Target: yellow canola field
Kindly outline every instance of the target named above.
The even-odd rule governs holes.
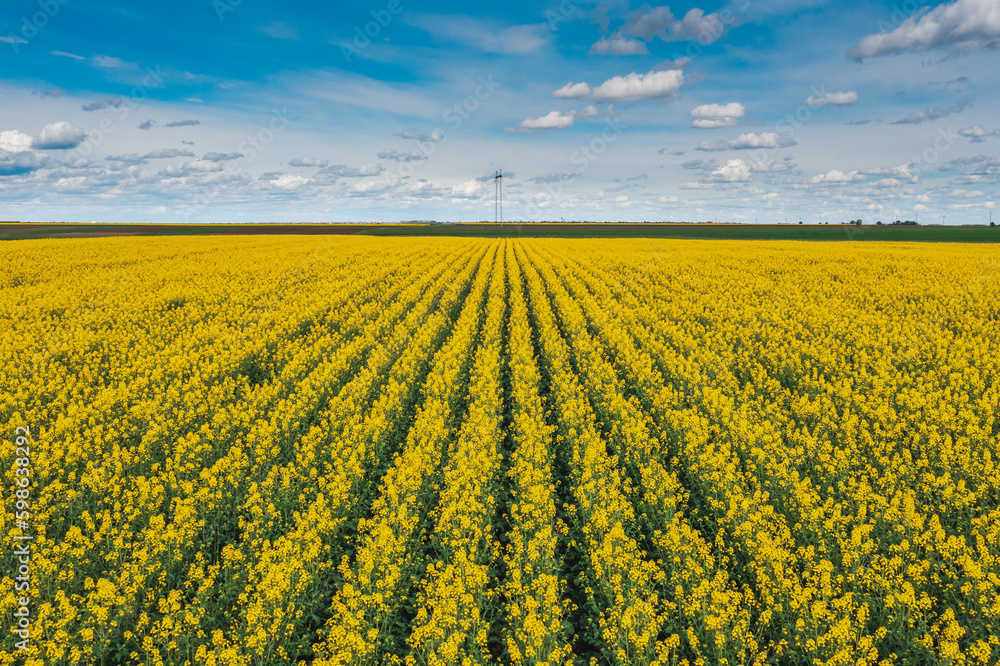
[[[4,421],[0,664],[59,665],[470,664],[779,665],[1000,664],[1000,252],[988,246],[925,244],[250,236],[22,241],[0,244],[0,407]]]

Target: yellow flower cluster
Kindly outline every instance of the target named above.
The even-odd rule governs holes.
[[[4,456],[3,549],[30,534],[30,647],[20,652],[12,618],[21,604],[16,557],[0,565],[0,663],[255,666],[267,664],[481,664],[764,665],[999,664],[1000,651],[1000,253],[974,245],[835,244],[627,240],[503,240],[294,237],[28,240],[0,245],[0,406],[12,440],[17,426],[31,427],[30,524],[23,530],[13,490],[20,471],[12,443]]]
[[[520,266],[509,249],[510,256],[508,273],[510,284],[507,363],[509,375],[512,414],[511,435],[514,445],[508,475],[510,479],[510,527],[507,552],[504,561],[506,581],[502,589],[508,601],[503,610],[507,617],[504,635],[508,654],[513,664],[558,664],[570,661],[572,650],[564,627],[570,601],[565,597],[566,581],[561,579],[562,563],[557,551],[560,537],[568,535],[568,526],[559,518],[552,466],[555,427],[547,423],[545,405],[539,393],[541,378],[536,361],[531,325],[525,300]]]

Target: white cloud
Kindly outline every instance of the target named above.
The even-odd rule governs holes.
[[[715,183],[695,182],[687,182],[680,188],[686,190],[694,190],[715,189]]]
[[[713,169],[717,166],[717,162],[713,159],[697,159],[693,160],[687,161],[680,165],[682,169],[697,170],[706,170]]]
[[[385,169],[380,165],[368,165],[358,168],[354,168],[341,165],[333,165],[323,168],[320,173],[326,175],[341,177],[369,177],[381,175]]]
[[[85,56],[82,56],[71,53],[55,50],[57,51],[51,51],[50,54],[59,57],[65,57],[77,60],[86,60]]]
[[[865,176],[861,174],[857,171],[845,172],[838,170],[832,170],[824,174],[818,175],[810,179],[809,183],[816,184],[840,184],[857,182],[865,180]]]
[[[123,102],[122,97],[107,97],[82,106],[83,111],[91,112],[105,109],[110,107],[119,108]]]
[[[961,189],[956,188],[951,191],[948,196],[960,198],[977,198],[985,196],[983,191],[976,190],[972,191]]]
[[[754,172],[773,173],[788,172],[794,169],[796,166],[791,156],[786,156],[785,160],[755,160],[751,166]]]
[[[295,27],[275,20],[266,26],[259,27],[258,31],[273,38],[285,40],[291,40],[295,41],[299,40],[298,29]]]
[[[119,58],[97,54],[92,59],[92,61],[97,67],[115,69],[120,69],[130,66]]]
[[[995,130],[989,131],[979,125],[974,125],[974,126],[964,129],[958,131],[958,134],[969,139],[974,143],[983,143],[987,138],[991,137],[1000,136],[1000,130]]]
[[[709,179],[718,182],[748,182],[752,179],[751,168],[747,163],[740,159],[734,159],[729,161],[724,165],[720,166],[710,174]]]
[[[244,157],[243,153],[224,153],[210,152],[203,155],[202,160],[216,162],[236,160]]]
[[[663,99],[669,100],[674,97],[684,81],[684,76],[682,70],[666,70],[650,72],[644,75],[633,73],[626,76],[617,76],[606,81],[594,90],[592,94],[592,100],[599,102],[622,102],[642,100]]]
[[[194,153],[186,150],[174,149],[161,149],[146,154],[142,157],[146,159],[169,159],[179,157],[194,157]]]
[[[0,42],[4,43],[13,44],[28,44],[27,40],[12,34],[5,36],[0,36]]]
[[[699,106],[691,111],[692,117],[697,118],[711,119],[730,118],[742,118],[745,114],[745,107],[740,103],[729,103],[724,105],[720,104],[708,104]]]
[[[60,121],[45,126],[32,143],[33,148],[44,150],[71,149],[80,145],[86,136],[86,132],[82,129],[64,121]]]
[[[563,99],[577,99],[589,97],[591,93],[591,89],[587,83],[569,83],[552,93],[552,97]]]
[[[0,177],[5,176],[14,176],[27,174],[47,166],[49,160],[40,156],[35,152],[24,150],[11,152],[0,148]]]
[[[694,119],[692,127],[700,129],[715,129],[735,126],[738,119],[745,116],[745,107],[739,103],[730,103],[725,105],[717,104],[708,104],[699,106],[692,110],[691,114]]]
[[[689,10],[682,19],[676,19],[668,6],[649,8],[648,6],[632,13],[625,25],[620,29],[620,33],[649,41],[657,37],[666,42],[696,40],[703,44],[709,44],[723,37],[727,33],[729,25],[716,13],[706,15],[703,10],[696,8]]]
[[[273,185],[279,188],[289,190],[298,188],[310,182],[308,178],[296,175],[285,174],[272,181]]]
[[[376,155],[380,159],[385,159],[400,162],[410,162],[430,159],[423,151],[416,150],[408,153],[405,153],[394,150],[387,149],[380,152]]]
[[[696,149],[703,151],[714,151],[756,149],[773,149],[790,147],[798,144],[793,139],[773,132],[764,132],[759,134],[751,132],[741,135],[734,140],[713,142],[703,142]]]
[[[528,118],[524,120],[519,124],[517,129],[522,130],[539,130],[564,129],[572,126],[574,122],[575,112],[563,113],[556,111],[552,111],[544,116],[535,118]]]
[[[135,153],[128,153],[126,154],[105,156],[105,160],[122,164],[142,164],[146,163],[146,159]]]
[[[867,169],[860,172],[865,175],[882,176],[899,179],[914,179],[916,178],[912,172],[910,165],[904,164],[896,167]]]
[[[289,165],[293,167],[324,167],[328,166],[328,161],[317,158],[309,157],[305,157],[301,158],[296,158],[290,161]]]
[[[590,53],[598,55],[613,55],[617,56],[626,55],[642,55],[648,53],[648,48],[642,41],[613,36],[609,38],[603,38],[592,45]]]
[[[608,116],[609,117],[614,117],[614,109],[613,105],[608,105],[605,109],[601,109],[594,105],[588,105],[582,109],[576,114],[578,118],[596,118]]]
[[[536,52],[547,45],[551,37],[551,32],[547,24],[530,24],[505,27],[496,21],[482,20],[468,16],[453,16],[425,14],[411,19],[411,23],[437,37],[465,44],[488,53],[525,54]]]
[[[942,4],[925,13],[921,12],[909,18],[897,28],[891,31],[868,35],[848,52],[848,57],[855,59],[911,52],[925,51],[945,46],[959,44],[974,48],[985,48],[995,46],[1000,35],[1000,5],[994,0],[957,0],[950,3]]]
[[[884,178],[873,183],[872,186],[878,188],[895,188],[901,185],[901,181],[896,178]]]
[[[549,184],[565,182],[581,176],[579,173],[567,172],[553,172],[543,175],[527,179],[531,182],[542,184]]]
[[[830,93],[820,98],[810,96],[805,103],[811,106],[838,105],[848,105],[855,104],[858,100],[858,93],[853,91]]]
[[[486,190],[486,184],[474,180],[470,180],[450,188],[450,195],[462,198],[475,198],[481,196]]]
[[[184,171],[207,172],[217,172],[223,170],[223,165],[217,161],[205,160],[197,160],[185,163],[180,166]]]
[[[17,130],[0,131],[0,150],[12,153],[22,152],[31,148],[32,141],[32,137]]]
[[[394,135],[407,140],[415,140],[421,142],[425,142],[437,143],[443,141],[446,137],[442,130],[436,129],[429,134],[419,134],[412,130],[405,130]]]
[[[951,107],[939,108],[928,108],[911,113],[910,115],[894,122],[893,124],[917,124],[930,121],[935,120],[964,111],[969,105],[968,101],[963,101]]]

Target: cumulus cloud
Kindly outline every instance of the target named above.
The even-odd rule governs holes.
[[[975,49],[996,47],[1000,41],[1000,7],[995,0],[957,0],[942,4],[927,12],[919,12],[891,31],[868,35],[847,52],[848,57],[858,60],[870,57],[925,51],[952,45],[960,45]]]
[[[839,92],[831,93],[819,98],[811,96],[806,100],[805,104],[812,106],[837,105],[848,105],[855,104],[858,100],[858,94],[854,91],[848,91],[844,92]]]
[[[879,168],[867,169],[859,172],[864,175],[877,176],[883,176],[896,179],[906,179],[915,181],[916,177],[913,173],[910,165],[906,164],[888,168]]]
[[[844,172],[839,170],[832,170],[824,174],[817,175],[808,181],[812,184],[843,184],[863,181],[866,177],[857,171]]]
[[[380,152],[376,155],[380,159],[385,159],[400,162],[408,162],[426,160],[430,158],[422,151],[417,150],[407,153],[401,152],[394,150],[388,149]]]
[[[27,150],[9,151],[0,148],[0,177],[22,175],[30,173],[46,166],[48,160],[36,153]],[[0,133],[0,135],[5,134],[6,132]]]
[[[796,164],[791,156],[787,156],[782,160],[755,160],[751,167],[754,172],[770,173],[789,172],[796,168]]]
[[[217,161],[202,159],[184,163],[181,166],[182,169],[189,172],[215,172],[223,170],[223,165]]]
[[[288,190],[296,189],[310,182],[309,179],[301,176],[288,174],[283,174],[270,181],[276,187]]]
[[[668,100],[673,99],[684,81],[683,70],[664,70],[651,72],[645,75],[634,73],[624,76],[617,76],[604,82],[592,92],[592,100],[599,102],[623,102],[643,100],[661,99]]]
[[[324,167],[328,166],[328,161],[317,158],[309,157],[305,157],[301,158],[296,158],[290,161],[289,165],[293,167]]]
[[[745,117],[745,106],[739,103],[723,104],[709,104],[699,106],[692,110],[691,114],[694,119],[691,127],[702,129],[711,129],[735,126],[739,118]]]
[[[938,108],[929,108],[917,111],[904,118],[897,120],[892,124],[918,124],[938,119],[962,112],[969,106],[968,102],[964,101],[952,107]]]
[[[697,159],[684,162],[680,165],[682,169],[697,170],[706,170],[713,169],[717,166],[717,162],[712,159]]]
[[[614,105],[609,105],[602,109],[595,105],[591,104],[576,112],[576,117],[579,119],[589,119],[609,117],[611,118],[615,117]]]
[[[192,126],[201,125],[200,120],[182,120],[165,124],[165,127],[171,128],[178,127]]]
[[[147,160],[143,157],[135,153],[126,153],[128,154],[116,155],[110,155],[104,158],[108,161],[124,164],[144,164]]]
[[[174,149],[161,149],[146,154],[142,157],[146,159],[168,159],[180,157],[194,157],[194,153],[186,150]]]
[[[354,168],[341,165],[333,165],[323,168],[320,173],[324,175],[339,177],[369,177],[381,175],[385,170],[383,166],[379,165],[368,165],[358,168]]]
[[[959,198],[977,198],[985,196],[984,192],[979,190],[971,191],[957,188],[946,194],[949,196]]]
[[[470,180],[454,186],[450,187],[448,194],[453,197],[460,198],[477,198],[487,191],[486,185],[476,180]]]
[[[22,152],[30,149],[33,141],[32,137],[17,130],[0,131],[0,150],[12,153]]]
[[[228,153],[209,152],[202,156],[202,160],[214,162],[229,161],[239,159],[245,156],[243,154],[234,152]]]
[[[62,121],[46,125],[32,143],[33,148],[44,150],[72,149],[81,144],[86,136],[86,131],[67,122]]]
[[[728,160],[725,165],[721,165],[710,174],[709,180],[716,182],[749,182],[752,177],[752,170],[749,164],[740,159]]]
[[[971,185],[984,185],[1000,182],[1000,158],[982,155],[957,158],[944,163],[939,168],[943,171],[962,171],[962,176],[952,182],[956,184]]]
[[[681,20],[674,16],[668,6],[649,8],[648,6],[632,13],[626,23],[618,32],[623,35],[640,38],[649,41],[656,37],[666,42],[696,40],[703,44],[709,44],[725,36],[729,27],[719,13],[705,14],[703,10],[696,8],[689,10]]]
[[[612,55],[616,56],[629,55],[642,55],[648,53],[648,49],[645,43],[638,40],[619,37],[609,37],[601,39],[592,45],[590,53],[598,55]]]
[[[586,83],[569,83],[558,90],[554,91],[551,95],[556,98],[563,99],[577,99],[589,97],[591,93],[590,86]]]
[[[440,129],[436,129],[429,134],[420,134],[412,130],[405,130],[394,135],[407,140],[415,140],[419,142],[426,143],[426,142],[437,143],[445,140],[445,135]]]
[[[729,141],[703,142],[696,149],[703,151],[715,151],[757,149],[774,149],[794,146],[798,143],[791,138],[772,132],[764,132],[759,134],[751,132],[741,135],[735,139]]]
[[[528,118],[522,121],[516,129],[523,131],[541,130],[564,129],[573,125],[575,116],[575,112],[563,113],[556,111],[552,111],[544,116],[533,118]]]
[[[91,112],[105,109],[110,107],[119,108],[123,102],[122,97],[107,97],[82,106],[83,111]]]
[[[985,142],[987,138],[991,137],[1000,136],[1000,130],[995,130],[989,131],[979,125],[974,125],[974,126],[964,129],[958,131],[958,134],[964,137],[969,138],[972,143],[981,143]]]
[[[872,184],[873,187],[881,189],[893,189],[900,186],[902,182],[896,178],[884,178],[879,180]]]

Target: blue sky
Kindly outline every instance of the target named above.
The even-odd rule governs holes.
[[[279,3],[266,0],[207,0],[133,4],[92,0],[7,0],[0,15],[0,219],[159,222],[493,220],[495,169],[506,171],[504,217],[514,220],[822,221],[919,219],[923,223],[984,223],[993,211],[1000,179],[1000,4],[995,0],[957,0],[948,3],[751,0],[655,5],[613,1],[486,2],[472,15],[470,3],[397,1]]]

